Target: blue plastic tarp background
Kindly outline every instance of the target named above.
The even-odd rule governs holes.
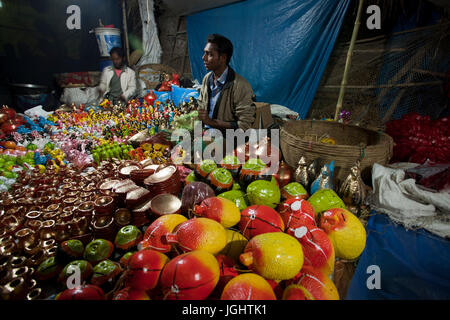
[[[187,17],[188,46],[191,63],[192,74],[200,83],[207,72],[201,59],[207,36],[213,33],[223,34],[233,42],[234,50],[230,65],[238,73],[246,78],[252,86],[258,101],[284,105],[297,112],[302,118],[306,116],[333,48],[349,4],[349,0],[249,0],[202,12]]]
[[[346,300],[367,300],[396,299],[413,300],[420,299],[425,300],[450,299],[450,241],[434,235],[422,229],[416,230],[407,230],[402,226],[393,222],[385,215],[377,214],[370,217],[366,230],[368,234],[366,247],[360,259],[346,296]],[[381,289],[368,289],[366,284],[368,277],[373,273],[367,274],[367,267],[371,265],[379,265],[381,273]]]

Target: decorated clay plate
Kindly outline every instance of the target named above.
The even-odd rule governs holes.
[[[174,214],[179,212],[181,207],[181,200],[177,197],[171,194],[161,194],[154,197],[151,202],[151,211],[157,215],[159,215]]]
[[[173,175],[177,170],[178,169],[174,166],[168,166],[155,173],[144,180],[144,183],[149,184],[154,184],[164,182],[172,177]]]

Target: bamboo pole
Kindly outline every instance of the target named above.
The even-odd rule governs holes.
[[[126,1],[124,0],[122,0],[122,5],[123,23],[124,35],[125,39],[126,55],[127,59],[127,63],[130,63],[130,55],[128,35],[127,24],[126,4]]]
[[[336,110],[334,120],[337,121],[339,113],[342,107],[345,91],[345,87],[347,84],[347,79],[351,63],[351,59],[356,39],[357,39],[360,23],[364,0],[359,0],[359,3],[357,15],[355,22],[355,24],[352,35],[351,41],[348,52],[342,81],[339,95],[336,107]]]
[[[431,81],[430,82],[426,82],[404,83],[393,84],[373,85],[345,85],[344,87],[347,89],[376,89],[397,88],[415,87],[422,86],[431,86],[442,85],[444,81]],[[325,85],[321,87],[324,89],[335,89],[342,88],[342,85]]]

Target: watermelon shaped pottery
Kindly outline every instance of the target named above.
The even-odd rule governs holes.
[[[85,260],[75,260],[66,265],[59,275],[59,281],[63,284],[65,284],[67,280],[70,276],[74,274],[74,268],[78,268],[80,272],[81,279],[81,282],[85,281],[91,274],[93,269],[92,265],[87,261]]]
[[[306,190],[301,184],[296,182],[293,182],[286,185],[282,188],[281,194],[283,199],[306,199],[308,198],[308,194]]]
[[[202,181],[206,180],[207,176],[214,170],[217,169],[217,165],[214,161],[210,159],[206,159],[196,166],[195,171],[196,178]]]
[[[223,168],[217,168],[210,173],[207,179],[209,184],[210,184],[216,193],[220,193],[231,190],[233,185],[233,179],[232,175],[227,169]]]
[[[243,210],[247,208],[248,206],[248,200],[246,200],[246,195],[240,190],[232,190],[225,192],[218,195],[218,197],[227,199],[233,201],[235,204],[239,209],[239,210]]]
[[[93,273],[92,277],[91,282],[94,285],[102,286],[102,285],[118,276],[121,272],[122,270],[119,264],[115,262],[113,262],[109,260],[104,260],[96,265],[93,269]]]

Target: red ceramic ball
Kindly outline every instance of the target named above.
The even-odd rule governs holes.
[[[273,209],[267,206],[263,205],[253,205],[241,211],[241,219],[239,224],[239,228],[243,235],[248,239],[260,234],[274,232],[284,232],[285,228],[284,223],[280,215]]]
[[[140,290],[151,290],[157,286],[162,270],[169,260],[167,256],[154,250],[146,249],[135,253],[130,259],[128,265],[127,277],[125,282],[127,286]]]
[[[57,296],[55,300],[105,300],[105,295],[102,289],[96,285],[92,285],[88,284],[89,285],[85,285],[71,289],[67,289],[59,294]]]

